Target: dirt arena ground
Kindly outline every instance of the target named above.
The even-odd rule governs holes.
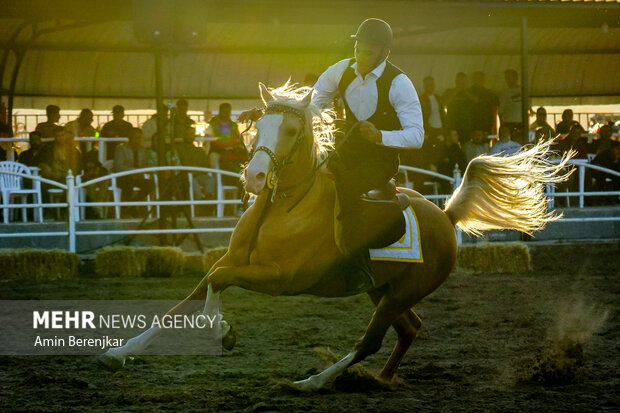
[[[238,338],[236,348],[219,356],[197,356],[139,357],[115,374],[94,366],[92,357],[0,357],[0,410],[5,411],[139,411],[324,411],[384,411],[585,412],[618,411],[620,407],[620,324],[618,320],[620,280],[618,244],[592,244],[580,246],[539,246],[532,249],[534,270],[528,274],[510,275],[455,272],[442,287],[415,308],[423,321],[422,330],[404,361],[394,388],[384,388],[368,374],[381,370],[396,339],[390,330],[381,351],[336,381],[332,387],[318,394],[299,394],[288,385],[291,381],[302,379],[328,366],[334,356],[344,356],[362,334],[374,309],[366,295],[337,300],[304,296],[273,298],[232,288],[223,295],[225,318],[234,325]],[[188,277],[179,279],[85,279],[39,282],[0,282],[1,299],[180,299],[193,288],[198,279]]]

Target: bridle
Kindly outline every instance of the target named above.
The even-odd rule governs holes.
[[[259,146],[254,149],[249,158],[249,162],[254,157],[256,153],[261,151],[266,153],[271,160],[273,165],[267,176],[266,184],[271,193],[271,203],[275,200],[276,193],[278,188],[279,178],[278,174],[283,167],[288,164],[304,139],[305,135],[306,117],[303,111],[289,106],[277,103],[272,103],[266,106],[264,115],[279,113],[289,113],[298,117],[301,121],[302,127],[297,135],[295,142],[289,153],[280,160],[279,160],[274,152],[269,148],[265,146]]]

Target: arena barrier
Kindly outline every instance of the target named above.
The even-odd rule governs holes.
[[[3,172],[48,185],[59,201],[49,202],[9,204],[4,207],[8,209],[21,209],[48,208],[65,209],[67,231],[13,232],[0,231],[0,238],[34,237],[45,236],[66,236],[68,240],[67,249],[72,252],[76,251],[76,236],[155,234],[232,232],[233,228],[201,228],[121,229],[94,231],[76,230],[76,223],[84,219],[84,208],[97,206],[118,208],[130,206],[144,206],[157,210],[162,206],[190,206],[190,210],[198,205],[216,205],[217,210],[216,217],[223,217],[225,205],[241,205],[243,201],[239,199],[225,199],[226,192],[236,190],[237,187],[222,185],[222,176],[230,176],[238,179],[240,175],[232,172],[208,168],[177,166],[166,166],[139,169],[106,175],[83,183],[69,171],[65,184],[34,175],[10,172]],[[109,201],[103,202],[87,202],[81,194],[90,186],[110,180],[108,190],[112,191],[116,186],[116,178],[133,174],[147,174],[155,176],[160,172],[177,173],[181,172],[188,173],[188,180],[195,174],[210,174],[216,178],[216,199],[208,200],[160,200],[157,185],[154,199],[138,202]],[[585,172],[586,168],[606,173],[611,177],[620,177],[618,172],[589,164],[584,160],[569,161],[578,168],[579,192],[557,192],[555,187],[547,187],[550,208],[553,208],[555,199],[561,197],[575,197],[579,199],[579,207],[584,208],[584,198],[588,196],[605,196],[616,197],[620,202],[620,191],[612,191],[594,192],[585,190]],[[411,174],[422,174],[429,179],[445,181],[451,184],[453,189],[460,185],[461,175],[456,167],[452,177],[409,166],[401,166],[400,170],[405,179],[400,185],[411,187]],[[586,218],[563,218],[562,221],[571,222],[598,221],[620,221],[620,217],[588,217]],[[452,195],[435,193],[424,196],[438,203]],[[460,231],[456,231],[459,244],[462,240]]]

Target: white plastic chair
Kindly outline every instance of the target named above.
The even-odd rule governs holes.
[[[7,172],[22,173],[28,175],[34,176],[31,170],[25,165],[17,162],[7,161],[2,161],[0,164],[0,193],[2,197],[4,224],[9,222],[9,205],[12,197],[19,197],[21,203],[27,202],[28,195],[32,195],[34,203],[40,204],[42,199],[41,194],[41,184],[39,180],[31,180],[33,188],[23,188],[23,177],[9,174],[4,174],[1,172]],[[43,222],[42,207],[34,207],[34,218],[40,222]],[[22,217],[23,223],[27,221],[26,207],[22,207]]]

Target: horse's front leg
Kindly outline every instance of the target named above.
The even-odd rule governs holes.
[[[218,293],[231,286],[237,286],[241,288],[275,296],[282,295],[290,281],[290,277],[284,274],[277,266],[259,265],[249,265],[238,267],[221,267],[216,269],[207,279],[208,284],[213,288],[214,292]]]

